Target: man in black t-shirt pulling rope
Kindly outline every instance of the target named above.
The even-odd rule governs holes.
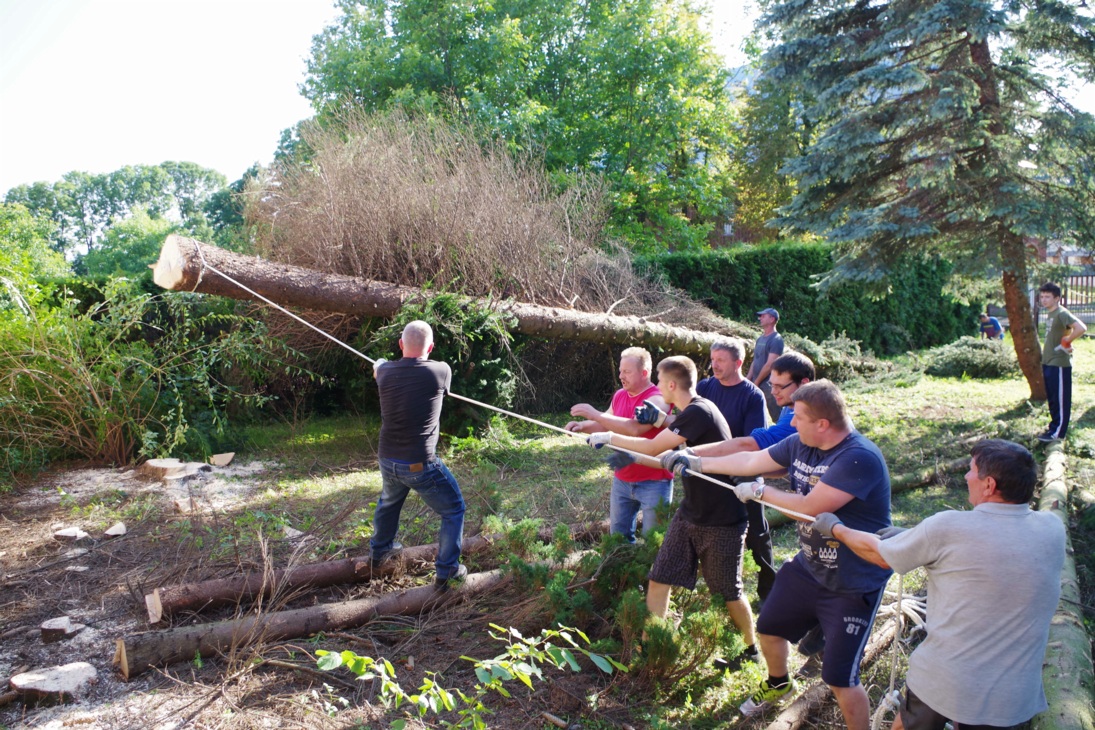
[[[748,658],[757,657],[751,608],[742,595],[742,557],[747,525],[747,512],[733,491],[685,473],[682,477],[684,498],[673,517],[649,575],[647,605],[651,613],[660,617],[666,617],[672,587],[695,588],[698,563],[710,592],[723,596],[730,616],[742,634]],[[659,390],[666,403],[680,412],[672,424],[652,439],[628,437],[606,432],[590,434],[587,442],[596,447],[610,445],[653,456],[684,444],[690,446],[723,441],[731,437],[725,418],[711,401],[698,396],[696,389],[697,371],[693,362],[684,356],[664,358],[657,366]]]
[[[403,504],[410,490],[414,489],[428,506],[441,517],[435,584],[444,589],[450,580],[459,581],[466,577],[467,569],[460,562],[465,505],[457,480],[436,454],[442,402],[451,385],[451,370],[449,364],[428,360],[433,347],[433,331],[427,322],[413,321],[404,328],[399,344],[403,357],[396,361],[377,360],[373,368],[379,391],[382,421],[379,445],[379,463],[384,484],[374,515],[374,534],[370,541],[372,561],[375,565],[402,546],[394,541]]]

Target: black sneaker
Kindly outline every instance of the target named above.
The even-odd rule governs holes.
[[[820,653],[824,650],[825,644],[825,638],[820,625],[810,630],[799,642],[797,646],[798,652],[804,656],[812,656]]]
[[[730,660],[720,657],[715,659],[712,663],[714,668],[721,671],[735,671],[739,669],[747,662],[758,663],[760,656],[756,644],[747,646],[739,655]]]
[[[399,554],[404,548],[403,544],[399,542],[393,542],[391,546],[387,551],[371,557],[371,564],[374,569],[386,560]]]
[[[1036,437],[1038,441],[1045,443],[1050,443],[1055,442],[1061,440],[1060,438],[1055,436],[1050,432],[1046,432]]]
[[[457,568],[452,574],[445,578],[439,576],[435,578],[435,587],[441,590],[446,590],[454,584],[461,584],[466,580],[468,573],[467,567],[463,564],[458,564]]]

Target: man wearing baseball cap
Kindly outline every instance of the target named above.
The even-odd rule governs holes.
[[[772,365],[784,351],[784,342],[781,334],[776,329],[780,314],[776,309],[768,307],[756,313],[762,330],[762,335],[756,341],[752,360],[747,378],[760,388],[764,394],[768,411],[772,421],[779,419],[780,407],[773,396],[769,381]]]

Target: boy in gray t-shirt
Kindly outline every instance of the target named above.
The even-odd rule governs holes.
[[[1038,479],[1034,459],[1026,448],[1008,441],[988,440],[975,444],[966,480],[973,511],[948,511],[934,515],[913,528],[882,539],[873,534],[850,529],[831,513],[819,514],[813,528],[840,541],[866,560],[905,573],[923,565],[927,574],[928,601],[927,638],[911,655],[900,717],[894,729],[941,730],[948,720],[960,724],[1006,728],[1021,724],[1048,708],[1042,686],[1042,665],[1048,639],[1049,626],[1060,596],[1060,571],[1064,559],[1065,535],[1062,523],[1054,515],[1032,511],[1028,505]]]

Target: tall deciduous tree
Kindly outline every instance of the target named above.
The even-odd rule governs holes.
[[[797,82],[813,102],[805,117],[821,131],[803,155],[787,163],[800,188],[779,223],[789,228],[817,233],[841,244],[843,254],[829,282],[845,278],[881,283],[889,263],[908,250],[940,251],[968,269],[1000,273],[1016,351],[1033,398],[1044,399],[1038,342],[1027,297],[1029,239],[1052,239],[1090,243],[1095,226],[1095,164],[1095,123],[1065,101],[1064,86],[1070,72],[1089,79],[1095,69],[1095,25],[1084,0],[892,0],[888,2],[787,0],[770,6],[766,19],[782,36],[767,56],[769,78]]]
[[[699,24],[700,12],[687,0],[561,0],[555,4],[522,0],[340,0],[341,17],[314,39],[308,77],[302,89],[322,118],[338,114],[344,103],[374,111],[395,104],[430,105],[454,98],[460,110],[517,149],[542,151],[548,168],[555,171],[594,170],[607,176],[616,193],[614,220],[636,237],[668,239],[676,245],[702,245],[711,220],[728,209],[725,172],[732,120],[721,61]]]

